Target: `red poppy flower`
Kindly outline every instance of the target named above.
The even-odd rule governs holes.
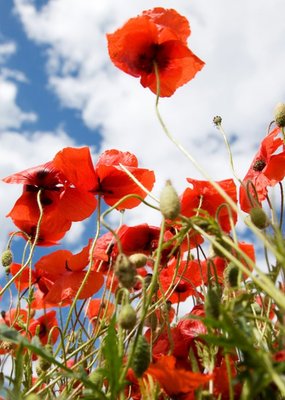
[[[13,308],[7,311],[1,311],[1,316],[6,325],[14,328],[19,331],[23,331],[24,327],[28,320],[28,311],[25,309]]]
[[[50,343],[53,344],[55,343],[59,335],[59,331],[56,327],[58,326],[58,322],[56,316],[56,311],[51,310],[40,317],[31,321],[29,325],[29,333],[33,336],[38,335],[41,342],[44,345],[48,343],[48,339],[50,339]]]
[[[207,329],[206,327],[200,319],[192,318],[192,316],[197,317],[205,317],[204,305],[196,305],[196,307],[195,305],[189,314],[188,314],[182,319],[178,322],[177,327],[183,337],[183,341],[187,342],[189,344],[200,335],[206,334],[207,333]]]
[[[130,227],[126,225],[121,226],[117,233],[120,241],[121,242],[122,252],[128,256],[135,253],[143,253],[147,255],[151,255],[153,251],[157,249],[160,232],[160,228],[159,228],[145,223]],[[94,265],[94,269],[98,268],[100,264],[100,270],[104,271],[108,270],[109,260],[115,261],[118,254],[118,246],[112,233],[108,232],[99,238],[96,243],[93,255],[95,261]],[[173,247],[171,246],[163,250],[162,255],[162,263],[166,262],[169,254]],[[174,235],[167,229],[164,236],[164,240],[167,241],[171,239]]]
[[[216,216],[216,211],[221,205],[226,203],[225,199],[218,192],[208,181],[203,181],[187,178],[187,180],[192,186],[192,188],[187,188],[183,193],[181,197],[181,213],[187,217],[191,217],[195,215],[199,212],[198,209],[204,210],[214,217]],[[223,181],[216,182],[227,195],[235,202],[237,202],[236,186],[232,179],[222,180]],[[218,214],[218,221],[220,226],[225,232],[229,232],[231,229],[229,212],[227,207],[221,207]],[[235,224],[237,220],[237,214],[232,210],[231,214],[233,223]]]
[[[218,278],[220,284],[223,284],[224,280],[224,271],[228,265],[228,261],[226,258],[217,256],[200,262],[201,271],[203,278],[203,282],[206,286],[212,278],[213,282]],[[243,252],[241,254],[232,249],[231,252],[243,265],[247,267],[250,272],[252,269],[251,265],[246,261],[245,256],[249,257],[255,263],[255,252],[253,244],[243,242],[239,242],[238,245],[239,249]],[[247,279],[248,276],[244,273],[242,278]]]
[[[112,34],[107,35],[109,54],[112,61],[116,66],[125,72],[135,77],[141,77],[140,81],[143,87],[147,87],[156,94],[157,88],[155,69],[155,63],[158,69],[160,84],[160,97],[169,97],[174,93],[176,89],[194,78],[197,72],[201,70],[204,64],[187,46],[187,39],[190,34],[190,28],[187,19],[179,14],[174,9],[166,9],[157,7],[151,10],[145,11],[139,16],[131,19],[121,28]]]
[[[222,400],[228,400],[230,397],[230,393],[229,370],[231,374],[231,384],[233,384],[234,398],[236,399],[240,398],[241,390],[241,384],[234,381],[237,375],[237,370],[235,364],[235,357],[231,356],[229,358],[229,369],[226,362],[224,356],[220,363],[215,367],[213,372],[214,378],[214,392],[215,396],[216,396]]]
[[[42,257],[35,265],[35,269],[32,273],[32,283],[37,285],[38,289],[34,293],[35,298],[31,306],[36,309],[60,306],[65,306],[71,303],[77,292],[86,274],[85,268],[89,262],[89,257],[90,243],[81,250],[82,251],[74,255],[69,250],[59,250]],[[85,299],[90,297],[103,287],[104,280],[103,275],[99,272],[91,271],[90,275],[79,296],[79,299]],[[29,284],[29,274],[25,269],[22,274],[15,281],[16,286],[21,290],[25,289]],[[19,264],[13,264],[10,271],[15,275],[21,267]]]
[[[146,372],[156,379],[165,392],[170,396],[174,398],[178,398],[183,395],[193,393],[197,388],[206,383],[212,378],[212,375],[206,374],[195,373],[191,371],[186,370],[182,368],[177,368],[176,363],[175,357],[171,356],[163,356],[155,363],[151,363]]]
[[[195,261],[181,261],[177,268],[177,262],[174,258],[167,267],[163,268],[159,275],[161,287],[164,293],[172,293],[167,299],[173,303],[177,303],[186,300],[189,296],[194,295],[192,296],[201,297],[197,290],[197,287],[201,285],[203,281],[201,272],[202,272],[199,262]],[[174,275],[177,277],[173,280]]]
[[[240,205],[242,210],[248,213],[254,205],[250,201],[247,193],[247,183],[250,182],[254,186],[258,196],[258,199],[256,199],[259,203],[265,199],[268,192],[267,187],[275,185],[283,179],[285,175],[285,153],[283,140],[277,136],[280,132],[280,128],[278,127],[273,130],[264,138],[256,155],[255,156],[249,169],[243,180],[243,183],[240,188]],[[250,184],[248,189],[254,200],[256,196]],[[280,150],[279,154],[275,154]]]
[[[54,165],[63,172],[69,181],[74,182],[80,182],[79,190],[85,197],[85,193],[92,197],[92,194],[100,194],[108,205],[112,206],[126,195],[133,194],[139,195],[140,197],[145,198],[147,194],[130,178],[122,168],[120,164],[124,165],[147,190],[151,190],[153,186],[155,179],[153,171],[143,169],[138,167],[138,161],[134,154],[113,149],[102,153],[94,168],[89,150],[87,147],[82,149],[66,148],[59,152],[55,157],[53,161]],[[140,204],[141,200],[134,198],[130,198],[118,206],[118,209],[132,208]],[[76,199],[74,199],[73,207],[76,203]],[[81,153],[85,155],[81,158]]]
[[[92,173],[92,169],[86,167],[90,161],[89,148],[83,148],[81,149],[65,149],[69,157],[69,168],[64,168],[60,169],[55,161],[60,157],[60,151],[55,157],[54,161],[20,172],[4,178],[4,181],[8,183],[20,183],[24,185],[23,189],[23,193],[17,201],[9,214],[16,226],[32,236],[38,221],[40,213],[37,203],[37,194],[41,190],[40,200],[43,207],[44,216],[40,228],[40,235],[43,236],[41,231],[48,231],[52,237],[51,243],[63,237],[65,232],[70,229],[71,221],[80,221],[88,217],[95,210],[97,202],[93,194],[89,192],[89,188],[88,184],[92,179],[94,174],[90,177]],[[37,244],[46,244],[49,240],[42,240]]]
[[[104,318],[108,320],[112,317],[115,308],[114,304],[110,302],[106,303],[99,299],[101,298],[91,299],[88,305],[87,311],[87,315],[89,319],[93,324],[94,325],[96,325],[96,323]]]
[[[107,204],[112,206],[126,195],[135,194],[143,198],[147,196],[144,190],[139,187],[126,173],[122,168],[120,164],[127,168],[130,173],[149,191],[153,188],[155,180],[154,172],[147,169],[139,168],[137,158],[132,154],[128,152],[122,152],[114,149],[105,151],[99,158],[95,166],[95,171],[97,175],[97,180],[94,182],[93,193],[101,194]],[[128,209],[133,208],[140,204],[141,200],[134,198],[130,198],[118,206],[117,209]]]

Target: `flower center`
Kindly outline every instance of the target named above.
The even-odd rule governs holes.
[[[167,64],[168,66],[168,61],[167,57],[163,53],[163,49],[162,45],[157,44],[153,44],[147,48],[145,52],[140,54],[138,57],[138,68],[149,74],[154,72],[154,62],[156,62],[160,70],[166,68]]]
[[[256,161],[253,166],[253,170],[256,171],[262,171],[266,165],[266,163],[263,159],[260,159],[256,160]]]

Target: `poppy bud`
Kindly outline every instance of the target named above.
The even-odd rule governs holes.
[[[10,249],[6,249],[2,254],[2,263],[3,267],[10,267],[11,263],[12,265],[13,259],[13,254],[11,250]]]
[[[239,270],[237,266],[232,262],[230,263],[229,263],[226,269],[224,274],[225,280],[229,286],[233,288],[238,286],[238,282]]]
[[[129,304],[125,304],[121,309],[118,318],[119,325],[124,329],[129,330],[133,329],[137,321],[137,318],[136,313],[132,306]]]
[[[179,215],[180,211],[180,202],[179,197],[176,191],[173,187],[170,181],[171,180],[167,180],[165,185],[161,192],[160,199],[160,209],[163,216],[167,219],[173,220]]]
[[[51,362],[45,358],[39,357],[38,362],[38,371],[45,372],[50,368],[51,364]],[[53,349],[52,345],[48,344],[47,343],[44,347],[44,348],[48,354],[52,355]]]
[[[208,290],[207,295],[205,301],[205,308],[206,316],[209,316],[218,320],[220,313],[221,292],[221,291],[219,287],[215,286],[216,287],[210,287]]]
[[[36,394],[30,393],[32,394],[30,394],[26,397],[25,395],[25,398],[27,400],[40,400],[40,397]]]
[[[101,387],[103,383],[103,377],[101,373],[100,373],[96,370],[92,371],[89,375],[89,380],[98,387]]]
[[[132,364],[132,368],[135,374],[139,379],[147,369],[150,363],[150,348],[149,344],[146,339],[142,334],[138,338],[136,346],[134,353]]]
[[[213,118],[213,122],[217,127],[221,125],[222,121],[222,120],[221,116],[216,116]]]
[[[266,214],[263,210],[263,209],[259,207],[255,207],[250,210],[250,218],[252,223],[259,229],[265,229],[269,224],[269,222]]]
[[[128,288],[128,289],[134,286],[136,279],[135,280],[136,274],[136,269],[134,265],[130,260],[125,254],[119,254],[116,260],[115,267],[114,266],[115,273],[122,287]]]
[[[275,121],[277,126],[281,127],[285,127],[285,104],[283,103],[278,103],[275,109],[274,114]]]
[[[50,361],[49,361],[45,359],[40,357],[38,361],[38,371],[44,372],[48,370],[49,369],[51,365]]]
[[[138,253],[130,255],[129,259],[133,265],[135,265],[136,268],[140,268],[146,265],[147,260],[148,258],[145,254],[141,253]]]

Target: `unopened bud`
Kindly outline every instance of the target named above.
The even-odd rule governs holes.
[[[150,363],[150,346],[146,339],[142,334],[138,338],[135,349],[132,364],[132,368],[138,378],[142,376],[143,374],[147,369]]]
[[[136,268],[140,268],[146,265],[148,257],[145,254],[141,253],[137,253],[129,256],[129,259],[133,265],[135,265]]]
[[[160,199],[160,209],[163,216],[167,219],[173,220],[179,215],[180,211],[180,202],[179,197],[176,191],[173,187],[170,181],[168,180],[165,185],[161,192]]]
[[[274,114],[275,121],[277,126],[281,127],[285,127],[285,104],[283,103],[278,103],[275,109]]]
[[[219,287],[210,287],[208,290],[207,295],[205,301],[205,308],[206,316],[209,316],[218,320],[220,313],[221,292]]]
[[[47,360],[41,357],[40,357],[38,361],[38,371],[45,372],[49,369],[51,365],[50,361]]]
[[[2,254],[2,263],[3,267],[10,267],[11,263],[12,265],[13,259],[13,255],[11,250],[9,249],[5,250]]]
[[[115,273],[122,287],[128,288],[128,289],[134,286],[136,279],[136,269],[134,265],[130,260],[125,254],[119,254],[116,260],[115,267],[114,266]]]
[[[119,325],[124,329],[129,330],[133,329],[137,321],[137,318],[136,313],[132,306],[129,304],[125,304],[121,309],[118,318]]]
[[[228,285],[228,286],[233,288],[238,286],[238,282],[239,270],[237,266],[233,263],[231,261],[225,270],[224,274],[225,280]]]
[[[255,207],[250,210],[250,218],[252,223],[259,229],[265,229],[269,224],[269,222],[266,214],[263,210],[263,209],[259,207]]]
[[[103,383],[103,377],[101,373],[96,370],[93,370],[89,375],[89,380],[98,387],[101,387]]]
[[[39,357],[38,362],[38,370],[44,372],[45,372],[50,368],[51,364],[51,362],[45,358]],[[53,346],[50,344],[46,344],[44,347],[44,349],[48,354],[52,356],[53,350]]]

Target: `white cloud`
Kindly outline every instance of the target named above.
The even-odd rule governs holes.
[[[13,54],[16,52],[17,47],[15,42],[11,41],[6,41],[8,42],[1,43],[0,46],[0,63],[5,63],[8,58]]]
[[[23,112],[17,104],[17,86],[14,82],[4,79],[0,77],[0,131],[10,128],[18,128],[25,122],[35,122],[37,119],[37,115],[32,112]]]
[[[5,67],[5,64],[8,60],[17,50],[16,42],[11,41],[7,41],[0,44],[0,62],[1,66],[0,75],[0,132],[3,130],[13,128],[18,128],[25,122],[35,122],[37,118],[36,114],[33,112],[25,112],[21,110],[17,103],[17,97],[18,89],[16,83],[13,81],[27,83],[27,80],[25,76],[21,71],[13,70]]]

